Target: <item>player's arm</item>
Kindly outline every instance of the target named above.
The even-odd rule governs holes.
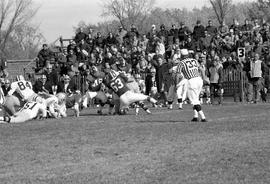
[[[16,91],[17,87],[17,83],[12,83],[9,91],[7,95],[10,96]]]

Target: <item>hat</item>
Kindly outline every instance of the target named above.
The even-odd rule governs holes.
[[[188,50],[186,49],[181,49],[181,55],[183,55],[184,56],[189,54]]]

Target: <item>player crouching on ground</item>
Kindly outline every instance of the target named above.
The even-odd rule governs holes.
[[[11,84],[10,89],[7,94],[5,102],[3,105],[4,110],[11,116],[15,113],[17,108],[20,107],[21,107],[27,102],[33,102],[31,101],[41,102],[44,100],[40,97],[33,91],[31,82],[30,81],[26,81],[22,75],[18,75],[17,77],[16,75],[16,81]]]
[[[120,109],[121,114],[125,114],[127,109],[128,109],[129,105],[135,102],[145,101],[146,100],[154,104],[158,103],[157,102],[156,100],[146,95],[139,93],[134,93],[133,91],[129,90],[126,84],[127,80],[128,80],[126,76],[125,75],[120,73],[113,70],[112,70],[106,75],[105,80],[105,85],[112,90],[119,96],[120,102]],[[143,106],[141,106],[145,111],[149,113],[151,111],[148,111],[149,109]]]
[[[57,89],[58,89],[58,93],[65,93],[66,95],[66,108],[72,108],[76,117],[79,117],[80,113],[80,105],[82,102],[82,96],[80,92],[74,84],[70,82],[70,78],[68,75],[64,75],[63,80],[64,81],[60,83]]]
[[[99,115],[103,114],[103,111],[102,113],[103,108],[108,101],[108,98],[105,93],[105,88],[103,82],[105,75],[105,73],[98,70],[99,69],[95,66],[94,65],[91,69],[90,74],[86,77],[86,81],[88,86],[88,89],[85,94],[83,98],[83,107],[86,108],[89,101],[94,99],[98,100],[99,105],[99,109],[97,112]],[[111,103],[109,107],[113,107]],[[110,108],[109,110],[109,115],[110,113]]]
[[[64,93],[57,93],[56,95],[52,95],[47,93],[43,93],[39,93],[39,95],[44,98],[45,106],[46,104],[48,114],[46,115],[49,117],[58,119],[63,117],[67,117],[66,108],[66,94]]]

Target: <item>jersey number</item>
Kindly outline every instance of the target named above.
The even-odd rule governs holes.
[[[195,60],[189,60],[187,61],[186,62],[188,67],[191,68],[197,67],[197,64]]]
[[[26,109],[34,110],[32,109],[38,104],[36,103],[31,103],[27,102],[21,110]]]
[[[31,89],[31,85],[27,82],[26,81],[25,86],[23,82],[18,82],[18,87],[19,85],[20,90],[23,90],[27,88],[27,86],[30,90]]]
[[[120,89],[124,87],[124,85],[120,79],[119,78],[117,79],[113,82],[112,81],[111,86],[116,93],[119,89]]]

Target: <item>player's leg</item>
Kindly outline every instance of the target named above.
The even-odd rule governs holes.
[[[98,109],[98,114],[102,114],[103,107],[104,107],[108,99],[104,92],[102,91],[98,91],[96,97],[96,99],[98,99],[100,103],[99,110]]]
[[[87,108],[88,104],[89,101],[97,96],[97,92],[87,91],[83,97],[82,98],[82,104],[84,108]]]
[[[168,92],[167,98],[169,107],[167,108],[172,109],[173,109],[173,103],[175,96],[176,92],[175,94],[175,85],[171,85]]]
[[[13,95],[9,96],[7,96],[6,99],[5,104],[4,102],[3,107],[10,117],[11,116],[16,112],[18,107],[22,107],[23,106],[23,102],[17,97]]]
[[[192,121],[198,121],[199,114],[201,117],[201,121],[206,121],[206,119],[201,107],[199,97],[200,93],[202,89],[203,83],[202,79],[198,78],[194,78],[189,81],[188,98],[190,99],[191,103],[193,106],[194,113],[194,117],[193,117]]]
[[[32,119],[30,117],[27,113],[22,112],[18,112],[12,116],[8,117],[10,116],[0,117],[0,122],[3,123],[22,123]]]

